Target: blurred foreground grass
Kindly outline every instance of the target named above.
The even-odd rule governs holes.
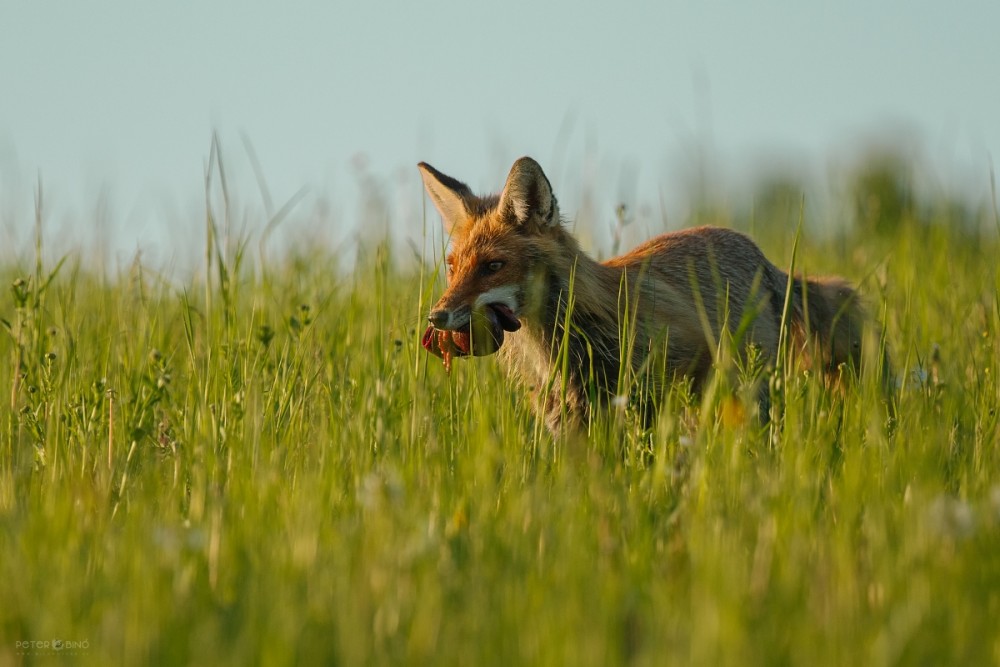
[[[890,435],[874,382],[835,396],[801,373],[791,372],[784,388],[784,417],[773,437],[717,419],[723,405],[670,406],[650,435],[615,414],[602,416],[587,446],[553,440],[535,425],[523,393],[508,386],[491,359],[458,362],[450,376],[418,344],[422,315],[439,287],[433,275],[400,272],[383,247],[346,276],[324,253],[290,255],[264,271],[217,266],[210,290],[198,278],[180,286],[136,264],[116,276],[89,274],[72,255],[62,266],[6,266],[0,346],[0,665],[52,660],[96,664],[703,664],[995,664],[1000,662],[1000,295],[1000,250],[994,237],[972,241],[939,225],[886,237],[804,242],[801,264],[811,273],[836,272],[860,281],[885,326],[900,380],[898,422]],[[771,242],[765,249],[778,264],[788,264],[788,248]]]

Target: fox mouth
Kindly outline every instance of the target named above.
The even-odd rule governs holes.
[[[454,330],[444,330],[429,326],[423,334],[422,345],[426,350],[445,360],[446,366],[450,366],[450,358],[467,356],[471,354],[475,356],[486,356],[499,350],[504,341],[505,332],[516,332],[522,325],[509,307],[500,303],[487,304],[481,311],[475,311],[466,325]]]

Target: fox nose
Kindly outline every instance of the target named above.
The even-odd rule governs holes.
[[[450,312],[443,309],[440,309],[431,311],[428,317],[429,322],[436,328],[443,329],[448,324],[450,317]]]

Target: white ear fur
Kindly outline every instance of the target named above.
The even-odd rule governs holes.
[[[512,215],[518,223],[525,224],[534,214],[544,226],[559,224],[555,200],[550,183],[538,163],[530,157],[522,157],[514,163],[510,171],[505,185],[500,197],[500,209]]]
[[[465,202],[466,198],[472,197],[471,191],[462,183],[436,170],[428,164],[422,162],[417,166],[420,170],[425,189],[441,216],[445,232],[451,234],[454,229],[462,225],[467,221],[469,212]]]

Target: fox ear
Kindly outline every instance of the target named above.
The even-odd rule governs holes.
[[[504,214],[512,217],[520,224],[524,225],[535,216],[543,227],[559,225],[558,207],[549,182],[539,164],[530,157],[522,157],[515,162],[510,171],[500,197],[499,208]]]
[[[446,234],[451,234],[454,229],[465,224],[469,215],[469,207],[466,203],[472,200],[474,196],[470,189],[463,183],[440,172],[427,163],[421,162],[418,166],[427,192],[441,216]]]

